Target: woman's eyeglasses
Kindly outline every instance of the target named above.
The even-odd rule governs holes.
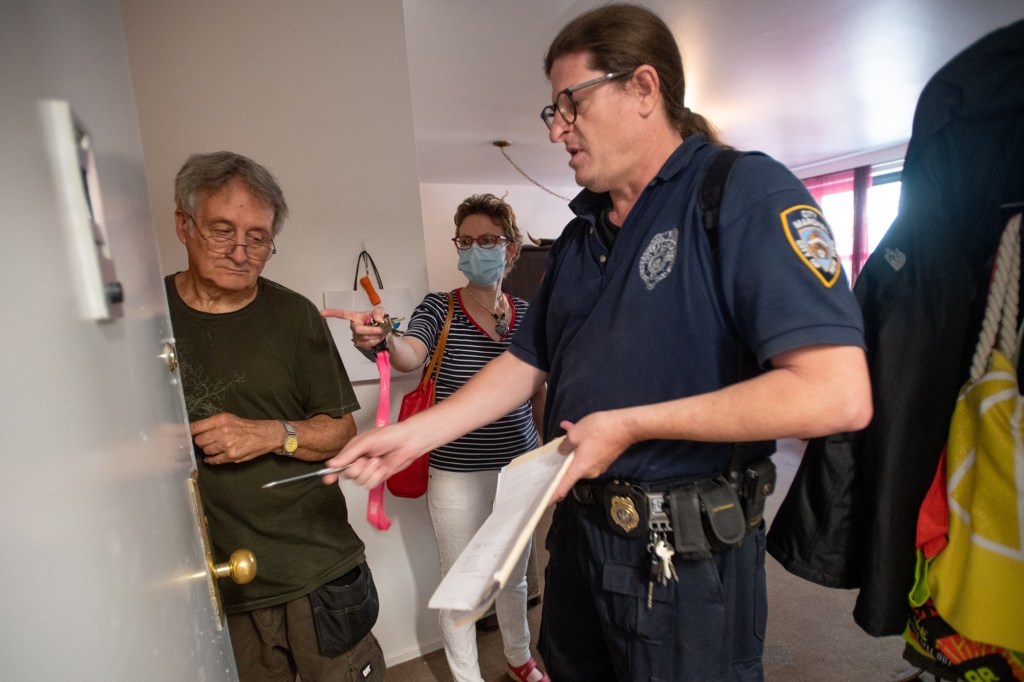
[[[477,238],[465,237],[455,237],[452,240],[458,250],[470,250],[474,243],[478,244],[482,249],[491,249],[500,244],[507,243],[508,239],[502,236],[490,235],[483,235]]]

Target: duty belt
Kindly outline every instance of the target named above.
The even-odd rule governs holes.
[[[748,531],[761,527],[765,500],[775,489],[775,469],[769,457],[748,462],[735,482],[724,476],[657,485],[607,479],[586,479],[578,481],[572,488],[574,498],[583,505],[598,505],[603,508],[608,526],[614,533],[631,538],[651,537],[652,544],[671,538],[672,547],[686,559],[706,559],[712,551],[720,551],[740,544]]]

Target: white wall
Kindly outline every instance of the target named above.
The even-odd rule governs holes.
[[[173,177],[189,153],[229,149],[249,156],[271,169],[284,189],[292,213],[278,242],[279,252],[263,272],[321,305],[323,290],[350,289],[361,242],[372,253],[386,286],[408,288],[421,297],[427,284],[402,7],[401,0],[279,2],[275,0],[121,0],[145,155],[146,176],[165,274],[186,267],[185,253],[173,229]],[[381,592],[382,612],[375,631],[390,664],[397,663],[440,646],[436,614],[425,606],[440,578],[435,543],[423,500],[386,500],[394,526],[384,533],[365,523],[366,491],[345,485],[352,523],[367,545],[368,558]],[[377,404],[377,382],[361,382],[355,386],[362,408],[355,416],[360,430],[372,428]],[[392,415],[415,377],[404,377],[392,382]]]

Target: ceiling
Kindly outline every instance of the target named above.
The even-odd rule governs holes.
[[[907,143],[916,101],[928,78],[952,57],[986,33],[1024,17],[1022,0],[647,0],[642,2],[664,18],[680,44],[687,81],[686,104],[717,126],[726,142],[739,148],[764,150],[796,171],[842,158]],[[529,183],[491,142],[500,139],[512,143],[505,151],[522,171],[546,187],[569,188],[575,186],[563,147],[549,143],[538,112],[551,101],[550,86],[543,73],[542,59],[552,38],[565,23],[586,10],[604,3],[597,0],[403,0],[420,182],[429,183],[518,185]]]

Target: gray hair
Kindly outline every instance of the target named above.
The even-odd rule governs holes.
[[[264,167],[245,156],[226,151],[191,155],[179,171],[175,180],[175,207],[194,217],[201,194],[215,194],[231,180],[237,178],[243,181],[253,195],[273,211],[272,237],[276,237],[281,231],[288,211],[283,192],[272,174]]]

